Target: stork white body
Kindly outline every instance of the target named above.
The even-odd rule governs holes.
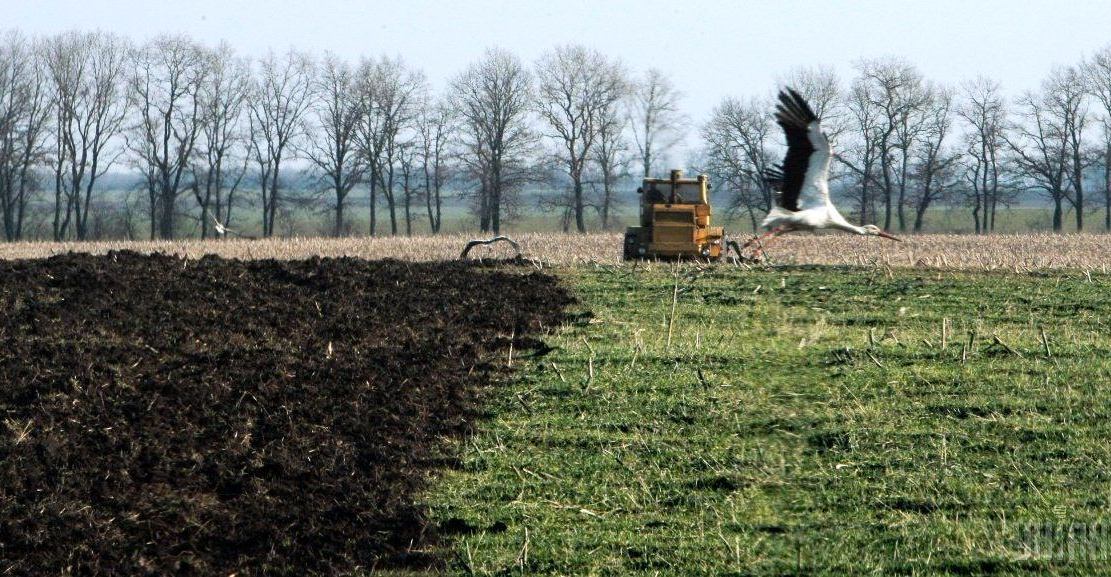
[[[844,218],[830,200],[828,180],[832,151],[828,138],[821,129],[820,121],[798,93],[788,88],[785,92],[780,92],[776,113],[776,121],[783,128],[787,138],[788,150],[781,169],[768,171],[767,181],[779,184],[776,204],[763,220],[761,226],[770,230],[764,236],[752,239],[744,246],[769,237],[774,237],[791,232],[821,229],[834,229],[854,234],[900,240],[874,225],[857,226],[850,223]]]

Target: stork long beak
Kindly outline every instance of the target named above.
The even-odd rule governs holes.
[[[881,230],[877,234],[882,237],[885,238],[895,241],[900,242],[902,242],[902,239],[896,237],[886,232]]]

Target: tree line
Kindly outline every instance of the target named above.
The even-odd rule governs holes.
[[[1066,213],[1071,210],[1077,230],[1085,230],[1085,212],[1103,208],[1103,230],[1111,230],[1111,49],[1110,45],[1076,65],[1054,67],[1038,88],[1008,100],[998,81],[982,76],[951,87],[928,79],[911,63],[901,58],[864,59],[855,64],[855,75],[845,86],[832,69],[819,67],[795,69],[781,83],[794,87],[810,101],[834,143],[835,159],[831,173],[831,187],[852,212],[852,219],[900,231],[922,231],[928,209],[940,204],[965,206],[976,234],[994,232],[999,208],[1015,204],[1020,197],[1036,194],[1051,205],[1053,231],[1064,229]],[[774,203],[774,193],[760,175],[780,158],[779,131],[773,122],[771,97],[726,98],[714,109],[711,119],[701,128],[706,150],[699,162],[730,194],[730,209],[746,215],[755,228],[758,217]]]
[[[110,33],[73,31],[34,39],[12,30],[0,36],[0,199],[6,240],[14,241],[34,236],[82,240],[102,237],[112,218],[127,237],[175,238],[189,222],[202,238],[228,233],[252,211],[263,236],[275,235],[288,211],[305,207],[332,213],[331,234],[411,234],[415,223],[424,219],[432,233],[441,231],[446,193],[463,199],[482,230],[495,232],[522,211],[525,187],[549,185],[538,206],[560,217],[564,230],[586,231],[587,215],[597,214],[605,226],[610,223],[618,180],[639,157],[646,175],[657,157],[679,139],[678,93],[658,70],[634,78],[619,61],[578,45],[557,46],[530,66],[506,50],[492,49],[453,78],[443,93],[434,93],[424,73],[399,57],[367,57],[351,63],[331,53],[318,57],[292,49],[253,60],[239,55],[226,42],[212,48],[183,35],[162,35],[139,45]],[[141,184],[113,203],[99,181],[112,171],[141,175]],[[353,231],[350,209],[359,194],[366,198],[368,230]],[[32,234],[27,226],[37,208],[44,232]]]
[[[702,142],[688,164],[712,175],[718,197],[754,225],[775,199],[762,174],[782,156],[782,137],[772,121],[772,97],[726,97],[702,126],[694,127],[681,109],[683,95],[665,73],[652,69],[634,74],[621,61],[580,45],[557,46],[530,64],[503,49],[490,49],[436,92],[422,71],[396,56],[365,57],[353,62],[329,53],[314,55],[294,50],[247,59],[225,43],[210,47],[183,35],[162,35],[140,44],[110,33],[73,31],[37,38],[12,30],[0,33],[0,199],[5,239],[173,238],[187,233],[210,239],[258,225],[264,237],[284,233],[297,209],[327,214],[330,234],[412,234],[416,225],[439,233],[447,200],[463,201],[480,230],[495,233],[530,207],[551,215],[565,231],[587,232],[588,220],[608,229],[614,222],[621,179],[652,175],[660,161],[695,128]],[[800,68],[781,79],[809,99],[836,145],[833,190],[857,220],[903,231],[921,229],[931,206],[966,205],[977,232],[992,232],[999,209],[1034,191],[1051,203],[1054,230],[1062,230],[1069,209],[1082,230],[1085,210],[1104,204],[1104,227],[1111,230],[1111,50],[1110,46],[1077,65],[1054,68],[1040,87],[1008,101],[999,83],[984,76],[953,87],[927,80],[912,63],[896,58],[860,60],[847,86],[828,68]],[[113,192],[103,181],[120,172],[137,175],[135,187]],[[356,207],[368,209],[364,220],[351,217]]]

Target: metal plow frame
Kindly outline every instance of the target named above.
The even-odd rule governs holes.
[[[481,245],[490,245],[499,242],[505,242],[510,244],[516,252],[516,255],[509,260],[522,259],[522,252],[518,243],[507,236],[499,235],[487,240],[475,239],[468,242],[462,252],[459,258],[461,260],[465,260],[473,247]]]

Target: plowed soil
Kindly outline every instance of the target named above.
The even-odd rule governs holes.
[[[114,252],[104,256],[66,255],[43,260],[0,262],[0,561],[0,574],[79,575],[268,575],[345,574],[361,568],[436,563],[419,552],[431,535],[415,496],[434,467],[448,459],[445,438],[465,432],[477,413],[483,389],[500,378],[511,339],[516,354],[541,354],[537,333],[562,321],[570,296],[549,276],[521,269],[493,269],[463,264],[320,259],[301,261],[240,261]]]

